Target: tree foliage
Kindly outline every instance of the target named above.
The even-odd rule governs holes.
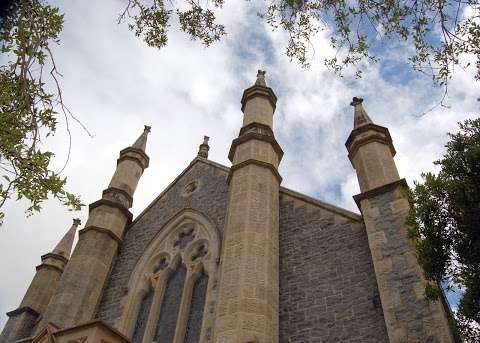
[[[69,111],[63,104],[61,92],[57,79],[58,74],[49,44],[59,42],[58,38],[63,26],[63,16],[57,8],[50,6],[39,0],[23,0],[11,3],[3,9],[0,24],[0,46],[5,63],[0,68],[0,169],[1,173],[0,186],[0,224],[4,217],[3,207],[7,200],[14,196],[18,199],[26,199],[29,203],[27,215],[40,210],[42,202],[52,195],[73,210],[78,210],[82,205],[79,198],[65,190],[66,179],[61,177],[59,172],[53,171],[50,165],[54,153],[42,148],[42,140],[56,133],[59,112],[55,109],[59,108],[66,117]],[[44,69],[49,65],[48,76],[56,87],[55,91],[48,91],[44,79]]]
[[[361,63],[366,60],[375,62],[380,58],[378,47],[385,47],[387,43],[403,42],[407,48],[412,47],[408,61],[416,71],[430,75],[434,81],[446,87],[448,81],[463,54],[476,55],[477,79],[480,79],[480,0],[388,0],[384,1],[370,0],[337,1],[325,0],[270,0],[264,2],[263,10],[258,13],[273,29],[283,29],[289,37],[286,49],[287,56],[298,61],[302,66],[307,67],[310,63],[309,53],[312,47],[311,41],[319,31],[327,30],[331,38],[330,43],[337,53],[325,60],[326,65],[341,76],[346,67],[355,67],[357,77],[361,76]],[[217,23],[215,14],[224,4],[225,0],[197,1],[129,0],[126,8],[119,20],[129,19],[129,27],[149,45],[160,48],[167,44],[167,33],[172,14],[177,14],[181,29],[193,39],[198,39],[207,46],[221,38],[226,33],[225,26]]]
[[[437,299],[441,294],[441,289],[432,285],[443,285],[449,290],[460,290],[462,295],[456,315],[460,333],[470,342],[480,342],[480,173],[480,118],[460,123],[460,132],[449,135],[450,139],[446,146],[446,154],[434,163],[440,167],[439,174],[427,173],[423,174],[423,183],[416,182],[410,196],[412,206],[409,216],[410,234],[415,244],[418,259],[427,280],[433,282],[424,289],[429,299]]]

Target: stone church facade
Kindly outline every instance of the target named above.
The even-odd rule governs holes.
[[[272,89],[265,85],[265,72],[259,71],[255,84],[244,91],[241,102],[244,119],[238,138],[233,140],[229,154],[233,166],[227,167],[208,160],[208,136],[200,146],[198,155],[182,173],[134,220],[130,211],[137,183],[150,162],[146,150],[148,126],[134,144],[121,151],[116,170],[101,199],[89,205],[89,217],[72,252],[72,243],[80,223],[77,219],[52,252],[42,256],[40,265],[19,307],[8,313],[9,319],[0,337],[0,343],[23,342],[89,342],[180,343],[185,342],[246,343],[341,342],[440,343],[453,342],[444,308],[439,302],[428,302],[422,292],[426,283],[409,242],[404,222],[409,208],[405,195],[406,181],[399,176],[394,161],[395,150],[388,129],[374,123],[363,108],[362,99],[353,98],[354,127],[346,143],[349,158],[357,173],[361,193],[354,197],[361,215],[334,206],[282,187],[278,169],[283,152],[273,133],[273,119],[277,99]]]

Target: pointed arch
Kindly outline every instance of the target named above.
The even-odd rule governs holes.
[[[138,261],[130,277],[128,284],[128,292],[122,301],[123,313],[117,323],[117,328],[129,337],[134,337],[139,326],[138,320],[143,318],[142,302],[147,289],[151,286],[155,290],[147,322],[144,331],[143,342],[151,341],[170,324],[175,323],[175,337],[172,342],[183,342],[188,329],[188,337],[200,337],[210,330],[214,319],[213,309],[216,296],[216,285],[221,244],[220,232],[214,222],[202,212],[188,208],[178,212],[162,227],[151,241]],[[179,291],[181,300],[177,314],[161,309],[170,306],[174,308],[176,304],[173,298],[180,298],[172,289]],[[178,318],[167,317],[169,324],[164,326],[158,321],[166,321],[165,316],[167,312]],[[170,287],[172,281],[176,286]],[[183,285],[178,286],[181,280]]]

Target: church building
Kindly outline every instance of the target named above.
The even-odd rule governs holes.
[[[241,100],[243,124],[229,151],[230,168],[208,159],[208,136],[199,147],[198,154],[177,178],[135,219],[130,212],[137,184],[150,163],[147,148],[148,125],[133,145],[121,150],[113,177],[99,200],[89,205],[89,217],[80,231],[75,248],[71,251],[76,232],[81,223],[76,218],[64,237],[52,251],[42,256],[34,277],[19,307],[7,314],[9,318],[0,337],[0,343],[26,342],[33,343],[127,343],[334,343],[454,343],[443,302],[428,302],[424,293],[426,282],[408,237],[405,219],[410,208],[405,191],[408,183],[399,176],[394,160],[395,149],[388,129],[374,123],[364,109],[360,98],[353,98],[353,128],[346,142],[348,157],[357,174],[361,193],[354,196],[360,215],[283,187],[278,168],[284,154],[272,131],[277,98],[273,90],[266,85],[264,71],[259,71],[254,85],[244,91]]]

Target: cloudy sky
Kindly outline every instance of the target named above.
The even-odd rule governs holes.
[[[304,70],[284,56],[286,37],[282,32],[272,32],[256,15],[250,1],[228,0],[219,18],[226,26],[228,34],[222,41],[208,48],[190,40],[172,25],[168,46],[160,51],[148,47],[123,25],[117,25],[116,20],[125,2],[114,0],[99,1],[92,5],[80,0],[58,2],[66,18],[60,46],[55,49],[57,65],[65,77],[61,80],[65,101],[73,112],[93,133],[93,139],[71,121],[73,143],[70,161],[63,174],[68,178],[69,189],[81,195],[85,204],[98,200],[114,171],[119,151],[132,143],[142,131],[144,123],[152,126],[147,149],[151,162],[141,179],[134,199],[133,214],[137,215],[182,171],[195,156],[204,135],[210,136],[210,159],[229,166],[227,156],[231,141],[238,135],[242,118],[240,100],[243,90],[252,85],[257,69],[267,69],[267,81],[279,98],[274,119],[274,131],[285,153],[280,169],[284,186],[357,212],[352,196],[359,192],[355,174],[349,162],[344,144],[353,125],[353,109],[348,105],[353,96],[363,96],[366,110],[377,124],[389,127],[397,151],[396,160],[400,174],[411,184],[420,177],[420,172],[434,169],[432,162],[440,157],[447,139],[446,132],[455,130],[457,122],[478,113],[479,85],[472,82],[471,70],[464,71],[459,69],[449,88],[448,108],[438,107],[424,115],[441,98],[441,91],[433,87],[430,80],[411,73],[409,67],[399,61],[409,52],[403,47],[390,47],[384,50],[380,64],[366,66],[363,79],[339,78],[323,67],[323,57],[332,54],[326,33],[317,36],[314,42],[315,53],[310,70]],[[45,202],[42,213],[26,219],[23,212],[27,205],[21,202],[9,203],[6,208],[6,219],[0,233],[0,329],[6,321],[5,312],[15,309],[21,300],[40,260],[40,256],[50,251],[68,228],[74,216],[86,221],[87,209],[73,215],[54,201]],[[63,124],[54,138],[46,143],[56,152],[55,166],[60,169],[66,159],[68,137]]]

